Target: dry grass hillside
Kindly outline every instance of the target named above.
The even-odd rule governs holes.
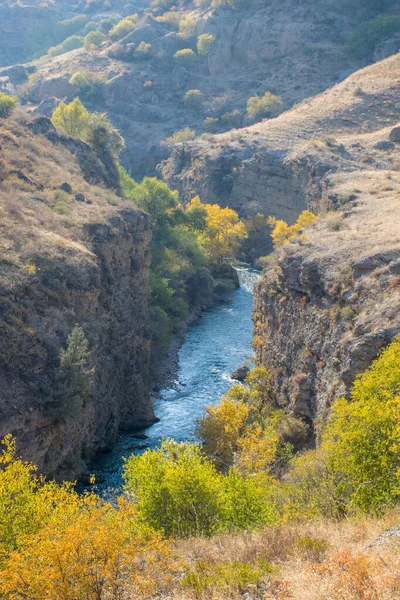
[[[267,89],[282,97],[286,108],[321,91],[356,68],[359,63],[345,55],[343,47],[347,34],[354,28],[354,18],[350,12],[343,12],[337,3],[310,0],[300,3],[295,0],[261,3],[254,0],[246,10],[212,9],[204,4],[200,8],[188,3],[181,3],[178,8],[179,19],[190,24],[182,33],[177,30],[178,24],[169,23],[148,11],[142,14],[134,30],[115,43],[108,42],[96,50],[79,49],[54,58],[44,58],[32,64],[37,70],[25,87],[17,90],[28,102],[36,105],[51,97],[70,101],[80,92],[68,82],[76,71],[88,71],[102,77],[102,84],[95,94],[83,99],[90,109],[105,111],[127,140],[127,149],[122,158],[124,164],[135,177],[154,173],[157,164],[169,154],[168,148],[159,144],[176,131],[189,127],[198,135],[207,130],[203,122],[207,117],[218,121],[217,130],[227,130],[234,126],[249,124],[246,114],[247,99],[255,93],[263,94]],[[176,52],[185,48],[196,50],[197,37],[204,33],[210,33],[216,38],[209,56],[197,56],[196,65],[181,65],[173,58]],[[195,89],[203,94],[201,106],[195,108],[185,105],[184,99],[186,92]],[[150,45],[149,55],[139,60],[131,53],[142,42]],[[39,110],[49,110],[45,103]]]
[[[358,71],[345,80],[312,99],[308,99],[274,119],[266,120],[256,125],[176,146],[169,160],[164,163],[162,171],[165,179],[189,198],[198,192],[204,201],[219,201],[239,210],[243,214],[253,214],[258,211],[276,216],[293,222],[307,204],[320,200],[322,193],[321,182],[325,174],[340,168],[347,171],[389,168],[398,169],[398,155],[394,145],[386,150],[377,148],[366,138],[357,139],[362,133],[376,132],[376,141],[387,138],[388,131],[377,132],[399,121],[400,55],[398,54]]]
[[[179,543],[178,548],[189,565],[198,564],[192,568],[192,575],[184,580],[185,593],[179,592],[171,596],[176,600],[199,599],[236,600],[240,598],[251,600],[397,600],[400,593],[400,579],[398,511],[394,511],[376,520],[369,517],[337,523],[327,521],[274,527],[270,527],[263,532],[215,537],[211,539],[196,539]],[[270,572],[263,575],[257,572],[257,566],[262,564],[268,564]]]
[[[120,426],[139,426],[152,421],[153,415],[147,391],[147,380],[149,347],[146,339],[147,315],[148,244],[151,236],[150,216],[137,210],[104,183],[108,177],[104,165],[87,145],[61,136],[50,130],[48,136],[34,133],[22,113],[16,119],[3,120],[0,129],[0,257],[0,300],[1,304],[0,335],[0,437],[11,432],[17,437],[21,453],[38,464],[41,472],[62,477],[74,477],[85,472],[85,461],[95,450],[107,447],[114,442]],[[68,336],[75,324],[82,326],[89,344],[90,393],[82,401],[64,394],[53,396],[61,349],[66,347]]]

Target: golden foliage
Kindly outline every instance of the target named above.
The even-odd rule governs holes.
[[[298,219],[294,225],[290,226],[283,220],[279,220],[274,217],[269,217],[268,220],[269,225],[273,228],[271,233],[274,249],[290,242],[290,240],[297,236],[300,231],[313,223],[318,217],[311,212],[305,209],[300,215]]]

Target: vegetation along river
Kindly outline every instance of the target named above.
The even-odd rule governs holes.
[[[195,431],[196,419],[204,413],[204,407],[211,403],[217,403],[233,382],[230,377],[234,370],[244,362],[251,361],[253,287],[259,275],[257,271],[242,267],[238,268],[241,287],[235,291],[228,302],[219,304],[206,312],[190,329],[179,352],[179,372],[174,386],[169,389],[162,390],[160,398],[155,400],[155,411],[160,421],[145,430],[143,439],[133,435],[124,435],[109,453],[98,455],[92,468],[98,482],[99,491],[120,487],[123,463],[123,457],[127,458],[130,454],[156,447],[162,438],[173,438],[178,441],[195,440]]]

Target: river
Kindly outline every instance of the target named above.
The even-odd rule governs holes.
[[[233,382],[230,376],[236,368],[245,362],[251,363],[252,357],[252,325],[251,316],[253,304],[253,287],[259,275],[257,271],[240,266],[238,270],[241,287],[232,294],[229,302],[218,304],[204,313],[202,317],[189,329],[179,353],[179,370],[175,384],[169,389],[162,390],[159,398],[154,401],[155,412],[160,421],[143,431],[142,435],[123,435],[110,452],[98,455],[91,468],[97,479],[100,493],[120,488],[122,484],[123,458],[148,448],[156,448],[162,438],[173,438],[178,441],[195,441],[195,431],[196,419],[204,414],[205,406],[211,403],[217,403]]]

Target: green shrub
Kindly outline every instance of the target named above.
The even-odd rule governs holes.
[[[176,29],[178,30],[179,29],[179,25],[181,18],[181,13],[175,10],[173,11],[168,11],[166,12],[162,15],[158,17],[157,18],[158,21],[167,23],[172,26]]]
[[[214,35],[205,33],[199,36],[197,42],[197,51],[200,56],[206,56],[210,53],[215,42],[215,37]]]
[[[129,33],[134,30],[138,21],[138,17],[137,13],[132,15],[128,16],[120,21],[111,29],[109,33],[109,37],[114,41],[120,40],[124,37]]]
[[[113,27],[118,23],[118,19],[111,17],[107,17],[109,18],[102,19],[100,22],[99,27],[101,32],[106,35],[110,32]]]
[[[206,131],[210,131],[210,132],[214,131],[218,128],[219,122],[219,118],[207,117],[203,122],[203,127]]]
[[[10,96],[8,94],[0,92],[0,118],[4,118],[10,116],[18,104],[18,99]]]
[[[102,33],[99,31],[93,31],[89,33],[88,34],[84,39],[84,45],[85,49],[89,51],[94,49],[99,46],[106,40],[106,36]]]
[[[221,121],[224,125],[229,127],[230,128],[234,127],[238,127],[241,125],[243,117],[241,112],[239,110],[235,109],[235,110],[224,113],[221,117]]]
[[[188,127],[184,129],[176,131],[173,135],[166,138],[163,143],[166,145],[172,145],[172,144],[185,142],[193,140],[195,137],[195,131]]]
[[[198,57],[196,53],[191,49],[188,48],[177,51],[174,55],[174,60],[179,64],[186,67],[192,66],[197,63]]]
[[[217,562],[203,559],[196,562],[189,573],[185,576],[182,582],[183,587],[189,588],[195,592],[197,597],[201,597],[205,594],[209,597],[215,597],[216,589],[220,594],[227,590],[230,596],[235,593],[235,598],[239,598],[248,588],[257,586],[266,575],[274,573],[276,569],[264,559],[258,559],[252,563],[235,561],[233,562]]]
[[[254,121],[259,121],[265,118],[272,118],[277,116],[283,112],[284,106],[281,98],[268,91],[262,96],[254,95],[248,99],[247,108],[247,112],[250,118]]]
[[[55,127],[62,129],[71,136],[77,137],[86,140],[97,151],[108,151],[116,156],[125,146],[124,141],[118,130],[109,121],[105,113],[90,113],[77,97],[70,104],[60,103],[53,113],[52,118],[52,122]]]
[[[346,48],[347,52],[356,58],[360,59],[364,58],[371,59],[376,45],[381,42],[389,38],[395,33],[400,31],[400,16],[396,15],[380,15],[373,19],[361,23],[350,36],[346,44]]]
[[[399,500],[400,480],[399,464],[400,456],[400,340],[396,339],[381,355],[366,372],[357,379],[352,389],[350,401],[343,398],[334,403],[332,415],[323,438],[323,447],[329,456],[329,463],[338,481],[338,491],[345,504],[349,503],[365,511],[379,511]]]
[[[75,72],[70,78],[69,83],[75,87],[79,95],[83,97],[88,97],[99,92],[105,80],[101,76],[96,73],[92,72],[88,70],[84,70]]]
[[[131,494],[139,516],[145,524],[168,535],[179,537],[188,537],[202,535],[209,536],[218,531],[258,527],[272,520],[272,514],[263,497],[262,490],[257,479],[244,479],[234,472],[224,476],[218,473],[213,464],[203,457],[197,444],[163,441],[160,450],[148,450],[142,455],[133,455],[127,460],[124,471],[125,487]]]
[[[194,89],[186,92],[184,99],[184,103],[185,107],[191,109],[195,110],[199,110],[202,106],[204,98],[203,94],[199,89]]]
[[[160,11],[164,12],[167,11],[175,4],[175,0],[153,0],[150,5],[155,11]]]
[[[68,37],[75,34],[84,28],[87,22],[87,17],[84,15],[76,15],[75,17],[61,21],[57,23],[54,29],[55,41],[60,41],[64,40]]]
[[[138,60],[148,60],[152,58],[152,48],[151,44],[142,41],[137,47],[134,51],[134,57]]]
[[[193,36],[196,28],[196,22],[192,17],[188,16],[186,16],[186,17],[179,21],[179,31],[180,33],[184,39],[188,39]]]
[[[61,44],[57,46],[50,48],[47,53],[47,56],[51,57],[55,57],[66,53],[82,47],[83,45],[83,38],[77,35],[73,35],[68,38]]]

